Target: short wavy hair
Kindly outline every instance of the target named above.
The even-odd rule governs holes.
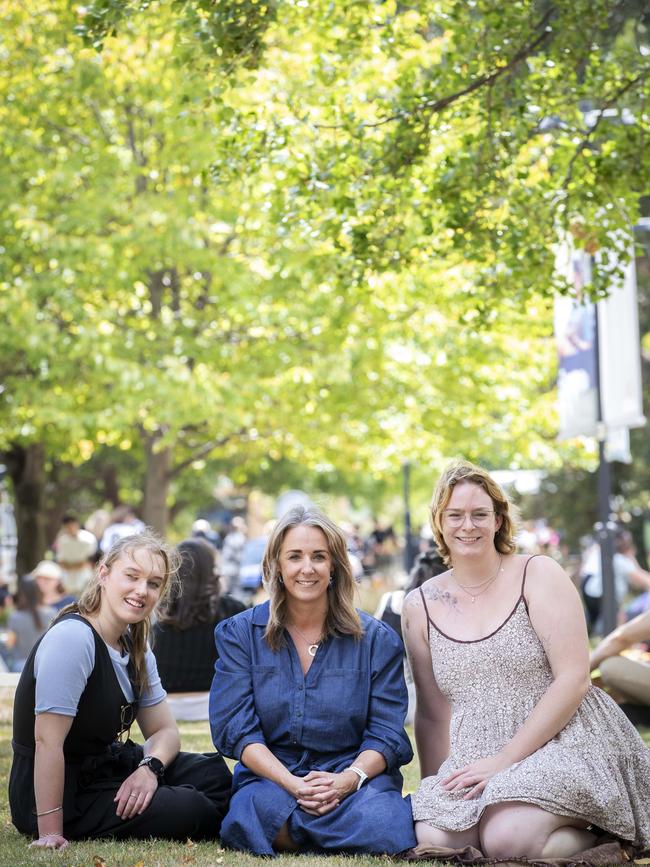
[[[312,506],[298,506],[291,509],[277,521],[267,543],[262,565],[264,583],[270,598],[270,612],[265,637],[272,650],[279,650],[286,642],[284,632],[286,624],[286,590],[280,578],[279,560],[282,544],[288,531],[299,526],[309,526],[321,530],[326,538],[332,562],[332,579],[328,593],[329,602],[325,625],[326,637],[345,634],[360,638],[363,632],[359,616],[354,606],[354,596],[355,584],[347,549],[347,543],[343,531],[320,510]]]
[[[514,553],[516,549],[515,537],[519,515],[516,507],[510,503],[503,490],[484,469],[465,460],[458,460],[449,464],[440,477],[435,488],[430,508],[430,520],[436,543],[445,564],[449,565],[451,561],[450,551],[444,540],[442,525],[443,513],[448,504],[454,489],[459,483],[470,483],[481,487],[491,498],[496,516],[501,517],[501,524],[494,537],[495,548],[501,554],[506,555]]]

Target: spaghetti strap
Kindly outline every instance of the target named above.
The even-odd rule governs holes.
[[[526,562],[524,567],[522,579],[521,590],[519,600],[523,599],[527,613],[528,611],[528,605],[524,594],[525,584],[527,573],[527,569],[529,564],[532,559],[542,555],[536,554],[529,556]]]
[[[428,610],[422,588],[421,586],[419,589],[427,619],[427,636],[430,643],[430,628],[432,622]]]

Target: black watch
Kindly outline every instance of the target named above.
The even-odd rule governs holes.
[[[139,762],[138,767],[146,766],[149,770],[153,772],[156,777],[161,780],[165,771],[165,766],[161,760],[154,756],[146,756]]]

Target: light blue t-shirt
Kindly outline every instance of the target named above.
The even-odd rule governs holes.
[[[35,696],[35,714],[50,712],[70,716],[76,716],[79,701],[95,665],[95,640],[92,630],[85,624],[75,619],[68,619],[54,625],[43,637],[36,654],[34,664],[34,673],[36,681]],[[147,647],[145,660],[147,671],[148,685],[139,698],[139,708],[150,707],[160,703],[167,696],[159,678],[154,653]],[[129,657],[106,645],[120,686],[129,702],[133,701],[134,696],[127,672]]]

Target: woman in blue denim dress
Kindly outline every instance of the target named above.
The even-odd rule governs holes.
[[[400,766],[412,760],[412,749],[403,727],[407,704],[400,639],[392,629],[353,607],[354,585],[344,536],[338,527],[315,508],[298,507],[289,511],[277,524],[267,544],[262,571],[271,600],[219,624],[215,632],[218,656],[210,700],[210,721],[214,743],[223,754],[237,759],[231,805],[220,832],[224,846],[269,856],[278,851],[397,853],[415,845],[409,798],[402,798]]]

